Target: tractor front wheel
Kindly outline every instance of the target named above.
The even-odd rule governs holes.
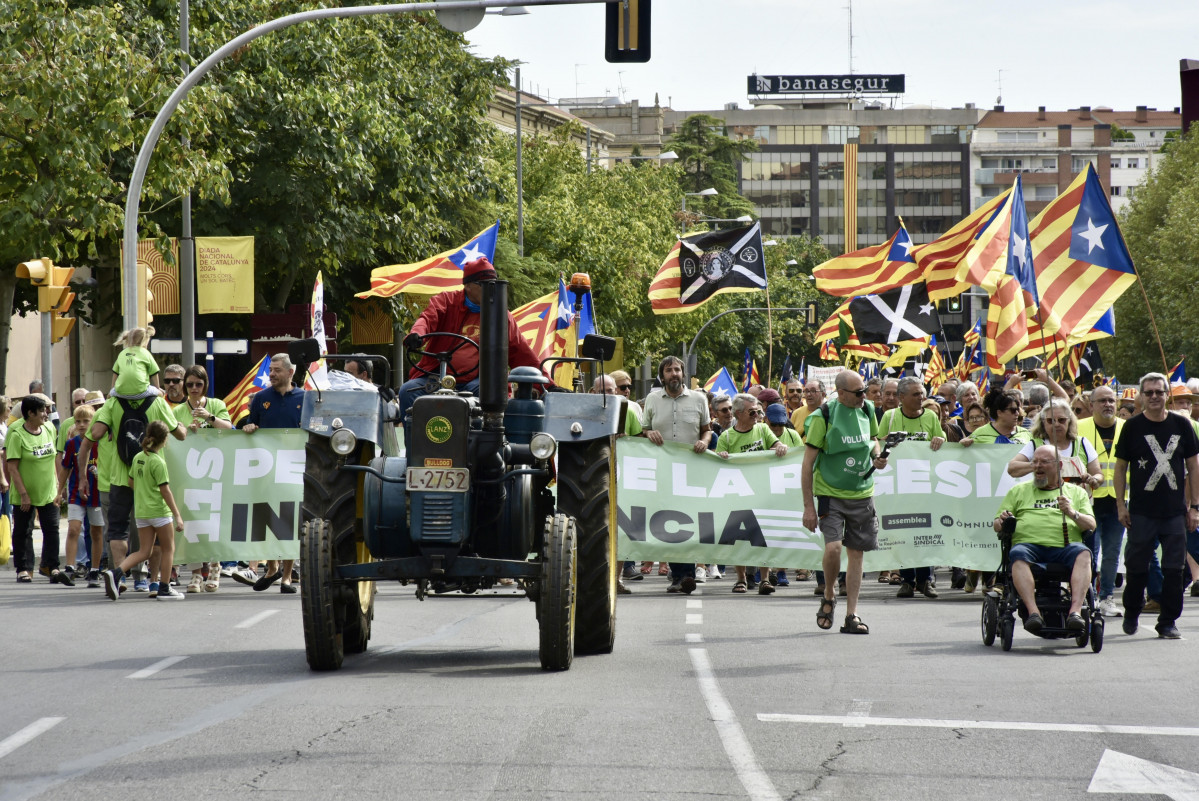
[[[538,615],[540,639],[539,655],[542,669],[557,671],[570,669],[574,655],[577,547],[574,520],[561,513],[547,519],[541,583],[538,605]]]
[[[341,667],[344,657],[343,625],[344,615],[342,605],[335,600],[332,532],[328,520],[314,519],[303,522],[301,534],[302,555],[301,562],[301,603],[307,660],[312,670],[323,671],[335,670]]]
[[[611,653],[614,647],[616,615],[616,589],[619,572],[616,549],[614,464],[610,439],[601,439],[583,443],[561,443],[558,454],[558,511],[574,519],[578,536],[578,625],[575,631],[575,650],[581,654]]]

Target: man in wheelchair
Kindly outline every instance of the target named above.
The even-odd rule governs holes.
[[[1033,481],[1019,484],[1009,490],[993,523],[996,533],[1010,533],[1012,543],[1009,554],[1012,582],[1028,614],[1023,628],[1033,634],[1040,634],[1045,622],[1037,605],[1033,565],[1039,565],[1043,571],[1046,565],[1057,564],[1070,568],[1070,602],[1066,622],[1067,630],[1082,632],[1088,627],[1081,613],[1091,581],[1092,553],[1082,544],[1083,532],[1094,530],[1096,523],[1087,492],[1077,484],[1063,483],[1059,455],[1054,445],[1044,445],[1035,450],[1033,456]]]

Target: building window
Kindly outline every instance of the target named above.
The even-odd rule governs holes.
[[[1111,160],[1111,166],[1113,169],[1117,169],[1121,168],[1121,159],[1114,157]]]
[[[947,125],[933,125],[930,129],[930,144],[963,144],[968,130],[966,127],[959,128],[959,126]]]
[[[1151,138],[1155,138],[1155,131],[1152,131],[1152,129],[1149,133],[1149,137]]]
[[[1037,131],[997,131],[997,141],[1002,143],[1019,142],[1035,142],[1037,139]]]
[[[887,142],[890,144],[926,144],[926,130],[925,126],[903,125],[905,126],[887,126]]]
[[[1046,201],[1054,199],[1057,195],[1057,189],[1056,185],[1038,185],[1033,186],[1033,195],[1032,199],[1038,201]]]
[[[1042,159],[1041,166],[1044,169],[1056,169],[1057,164],[1056,159],[1046,158],[1048,159]]]
[[[1127,167],[1131,169],[1138,169],[1140,166],[1138,158],[1128,158],[1127,163]]]
[[[771,132],[770,144],[793,145],[821,144],[822,127],[811,125],[782,125],[770,127]]]
[[[1006,170],[1018,170],[1023,168],[1023,159],[1016,159],[1008,158],[1002,160],[1002,167]]]
[[[841,145],[845,144],[851,139],[855,139],[860,137],[860,131],[859,126],[853,125],[831,125],[827,127],[828,137],[828,144],[833,145]]]
[[[1088,163],[1094,164],[1090,157],[1084,157],[1074,156],[1072,159],[1072,172],[1077,174],[1082,172]],[[1130,159],[1130,163],[1134,160]]]
[[[1119,196],[1122,194],[1121,187],[1112,185],[1111,190],[1111,196]]]

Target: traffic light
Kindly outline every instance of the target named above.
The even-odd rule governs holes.
[[[75,271],[74,268],[55,266],[50,258],[42,258],[20,263],[17,269],[17,278],[28,278],[38,289],[38,313],[50,314],[51,343],[55,343],[69,334],[75,325],[75,318],[63,316],[70,308],[76,296],[70,289],[70,281]]]
[[[146,327],[153,321],[153,315],[150,311],[150,306],[153,299],[153,295],[150,284],[153,274],[153,269],[139,261],[139,269],[136,273],[138,277],[138,327]]]
[[[56,343],[70,334],[74,327],[76,322],[76,317],[61,317],[57,312],[51,311],[51,344]]]
[[[629,62],[644,63],[649,61],[651,53],[650,42],[651,25],[650,0],[621,0],[621,2],[610,2],[605,5],[606,25],[605,56],[609,63],[622,63]]]
[[[18,265],[16,274],[18,278],[26,278],[35,286],[43,286],[48,284],[53,268],[53,262],[47,258],[42,258],[23,262]]]
[[[963,302],[961,296],[959,295],[947,299],[947,313],[962,313],[963,309]]]

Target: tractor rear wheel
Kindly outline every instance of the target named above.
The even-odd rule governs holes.
[[[616,589],[619,572],[616,550],[615,497],[614,464],[610,439],[601,439],[583,443],[561,443],[558,453],[558,512],[574,518],[578,539],[578,624],[575,630],[575,650],[581,654],[611,653],[614,645],[616,614]]]
[[[337,565],[371,562],[371,555],[356,532],[357,500],[361,487],[359,475],[338,469],[342,463],[325,438],[311,435],[306,445],[306,464],[304,482],[301,575],[302,599],[314,610],[324,609],[327,603],[339,643],[330,647],[327,627],[306,611],[304,617],[306,644],[310,666],[317,670],[331,670],[340,667],[343,653],[356,654],[366,650],[371,631],[374,610],[375,582],[358,582],[350,591],[352,599],[348,600],[343,587],[339,593],[333,583],[337,578]],[[369,463],[373,448],[364,442],[356,456],[347,457],[347,463]],[[316,550],[327,552],[326,567],[319,566],[309,555]],[[323,520],[323,527],[319,534],[308,524]],[[318,536],[328,542],[308,542]],[[317,645],[314,655],[314,639],[327,645]],[[311,596],[305,589],[305,585],[312,585]]]
[[[574,520],[561,513],[547,519],[541,583],[538,605],[539,632],[540,636],[539,656],[543,670],[568,670],[572,664],[574,652],[576,593],[576,536]]]

